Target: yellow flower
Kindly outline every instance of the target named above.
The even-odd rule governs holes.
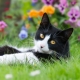
[[[29,17],[32,17],[30,18],[34,17],[38,17],[38,11],[33,9],[34,10],[32,10],[28,13]]]
[[[38,15],[42,17],[44,13],[44,12],[40,10],[39,12],[38,10]]]
[[[30,28],[30,24],[25,24],[25,26],[28,30]]]
[[[28,15],[23,15],[22,18],[22,20],[26,20],[27,16]]]
[[[41,11],[45,13],[52,14],[54,14],[55,10],[56,9],[52,6],[50,5],[46,5],[42,7]]]

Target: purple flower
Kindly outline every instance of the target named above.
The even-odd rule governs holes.
[[[39,1],[37,0],[32,0],[32,3],[37,3]]]
[[[4,28],[3,29],[7,27],[7,25],[4,21],[0,21],[0,28]]]
[[[65,24],[69,24],[70,26],[74,28],[77,27],[76,23],[71,22],[70,20],[68,20],[64,21]]]
[[[62,14],[64,14],[65,10],[68,6],[68,2],[65,0],[60,0],[60,2],[57,6],[57,7]]]
[[[77,2],[77,0],[71,0],[71,5],[74,6]]]
[[[54,1],[55,0],[42,0],[43,3],[47,5],[52,5]]]
[[[28,20],[31,21],[32,21],[32,18],[28,17]]]
[[[19,38],[22,40],[28,37],[28,33],[26,28],[24,27],[23,26],[19,34]]]
[[[76,22],[79,17],[80,17],[80,13],[79,10],[75,9],[76,8],[71,8],[67,15],[68,15],[69,19],[69,21],[74,22]]]
[[[77,22],[72,22],[69,20],[64,21],[65,24],[69,24],[71,27],[75,28],[80,27],[80,20],[75,21]]]
[[[35,6],[38,1],[39,0],[32,0],[32,6]]]
[[[36,4],[37,3],[32,3],[32,6],[35,6]]]

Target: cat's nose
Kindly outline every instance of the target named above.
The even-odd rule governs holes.
[[[44,46],[41,46],[42,49]]]

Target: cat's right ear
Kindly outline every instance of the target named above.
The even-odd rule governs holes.
[[[46,12],[45,14],[44,12],[40,25],[47,26],[50,24],[49,18]]]
[[[64,30],[59,33],[58,36],[61,36],[62,40],[65,42],[68,40],[71,35],[73,31],[73,28],[69,28],[69,29]]]

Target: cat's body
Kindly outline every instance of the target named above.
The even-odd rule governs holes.
[[[45,60],[50,60],[51,62],[51,59],[55,59],[66,58],[70,56],[69,49],[69,45],[68,40],[71,35],[73,31],[73,29],[72,28],[64,30],[63,31],[58,29],[53,26],[52,26],[46,13],[45,13],[42,18],[42,20],[38,29],[36,33],[34,42],[35,44],[34,48],[33,48],[29,50],[23,51],[19,51],[21,50],[12,47],[6,46],[1,47],[0,50],[0,55],[3,55],[1,56],[0,57],[1,60],[0,63],[9,63],[19,61],[23,63],[27,61],[30,63],[39,62],[40,60],[47,61]]]

